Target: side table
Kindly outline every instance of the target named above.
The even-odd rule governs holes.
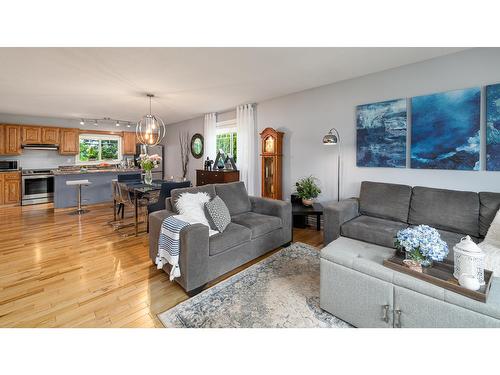
[[[294,226],[298,226],[296,222],[296,218],[304,218],[310,215],[316,215],[316,227],[317,231],[321,231],[321,216],[323,213],[323,207],[321,203],[314,203],[313,206],[306,206],[299,202],[292,202],[292,217],[294,222]],[[293,232],[292,234],[292,240],[293,238]]]

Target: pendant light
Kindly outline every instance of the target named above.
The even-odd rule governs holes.
[[[166,134],[166,128],[164,123],[162,119],[152,114],[151,107],[151,102],[154,95],[152,94],[146,94],[149,99],[149,114],[142,117],[140,121],[137,124],[136,128],[136,132],[137,138],[141,144],[149,146],[154,146],[159,144],[162,140]]]

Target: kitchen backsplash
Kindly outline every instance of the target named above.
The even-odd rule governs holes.
[[[75,164],[75,157],[71,156],[59,155],[57,151],[43,150],[28,150],[24,149],[22,155],[14,156],[0,156],[0,160],[19,160],[19,166],[24,169],[36,169],[55,168],[61,165],[71,165]]]

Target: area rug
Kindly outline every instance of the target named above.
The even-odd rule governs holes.
[[[165,327],[189,328],[292,328],[333,327],[342,328],[351,326],[319,308],[319,290],[320,268],[319,250],[301,243],[294,243],[256,264],[157,316]]]

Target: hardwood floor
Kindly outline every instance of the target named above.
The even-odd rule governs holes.
[[[0,327],[162,327],[156,315],[189,298],[180,286],[170,282],[167,275],[153,266],[148,256],[148,238],[146,234],[136,237],[123,237],[120,233],[132,233],[133,227],[116,232],[107,222],[112,218],[112,208],[108,204],[91,207],[90,212],[82,216],[73,216],[64,211],[56,212],[48,205],[21,207],[0,208]],[[322,232],[307,228],[294,230],[294,241],[300,241],[320,248],[322,244]],[[254,261],[215,281],[216,283],[248,266]]]

